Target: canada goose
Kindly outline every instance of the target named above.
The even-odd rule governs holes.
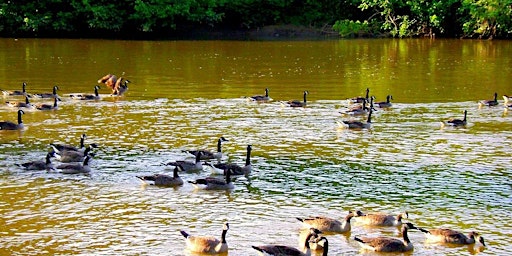
[[[60,144],[50,143],[50,145],[56,153],[58,153],[62,151],[84,151],[85,149],[85,145],[84,143],[87,136],[84,132],[82,135],[81,133],[79,147],[71,146],[73,145]],[[96,144],[92,144],[90,145],[96,146]]]
[[[370,109],[369,112],[366,123],[360,122],[361,121],[349,120],[343,121],[344,126],[350,129],[370,129],[372,122],[371,124],[372,109]]]
[[[91,150],[95,147],[91,144],[83,151],[85,152],[78,151],[74,151],[70,150],[66,151],[60,151],[59,153],[55,152],[54,154],[55,158],[60,161],[65,163],[74,162],[81,162],[85,159],[84,158],[88,156]],[[55,148],[53,148],[54,150],[55,151]]]
[[[376,111],[376,110],[373,103],[374,97],[373,95],[370,99],[369,106],[368,108],[367,104],[368,102],[363,98],[361,105],[357,105],[352,107],[346,111],[344,112],[339,112],[343,114],[354,115],[364,115],[369,113],[370,109],[372,109],[372,111]]]
[[[23,96],[21,95],[29,96],[31,96],[26,93],[26,82],[23,82],[22,85],[22,91],[17,90],[11,91],[1,90],[4,95],[7,96]]]
[[[89,173],[91,170],[89,166],[89,162],[91,158],[91,157],[95,155],[92,153],[88,155],[84,159],[83,163],[67,163],[61,164],[56,167],[56,169],[60,169],[62,174],[74,174],[85,173]]]
[[[52,104],[40,104],[36,105],[36,109],[41,110],[53,110],[58,109],[58,98],[54,98],[54,102],[52,106]]]
[[[479,233],[473,231],[469,232],[467,236],[460,232],[450,229],[432,229],[428,230],[421,228],[418,229],[425,234],[427,239],[426,241],[430,243],[438,243],[461,244],[473,244],[477,241],[481,243],[484,246],[486,246],[483,236],[482,238]]]
[[[480,108],[484,106],[489,106],[489,107],[498,105],[497,97],[497,93],[495,91],[494,95],[494,99],[492,100],[482,100],[479,102],[479,106]]]
[[[27,170],[47,170],[54,169],[54,167],[51,161],[52,154],[51,153],[47,153],[45,161],[38,160],[24,163],[18,165],[23,167]]]
[[[311,228],[309,233],[304,242],[303,246],[305,249],[305,253],[298,249],[290,246],[280,245],[270,245],[252,246],[252,248],[258,251],[260,255],[265,255],[284,256],[282,255],[291,256],[311,256],[311,251],[309,242],[312,238],[316,237],[322,232],[316,229]],[[323,256],[327,255],[328,251],[327,247],[324,247]],[[323,245],[325,246],[325,241]]]
[[[30,109],[34,107],[29,101],[29,97],[27,96],[25,96],[25,102],[6,102],[6,103],[9,107],[16,108],[25,108]]]
[[[502,96],[504,100],[504,105],[508,105],[509,102],[512,101],[512,96],[504,95]]]
[[[0,130],[20,130],[24,128],[24,126],[22,120],[22,114],[24,114],[24,111],[20,109],[19,111],[18,109],[18,124],[16,124],[10,121],[4,121],[0,122]]]
[[[203,170],[203,166],[201,162],[200,161],[202,153],[200,152],[199,152],[196,154],[195,161],[193,162],[181,160],[173,162],[167,163],[166,165],[176,166],[179,165],[181,166],[183,171],[188,172],[199,171]]]
[[[234,189],[234,183],[233,185],[231,178],[232,172],[230,169],[226,171],[225,179],[220,179],[212,177],[197,179],[194,181],[187,181],[192,184],[197,188],[201,188],[207,190],[230,190]]]
[[[107,74],[98,80],[98,83],[102,83],[104,84],[112,90],[112,93],[114,93],[115,86],[117,82],[117,78],[115,75],[111,74]]]
[[[402,219],[404,218],[408,218],[408,213],[406,210],[405,212],[397,214],[398,215],[390,215],[383,213],[368,213],[360,216],[356,216],[356,219],[358,223],[360,223],[364,225],[377,226],[401,226],[402,224]]]
[[[218,139],[217,144],[217,152],[213,152],[209,150],[204,149],[200,150],[188,150],[184,151],[186,152],[195,156],[197,155],[195,154],[201,153],[201,155],[200,159],[202,160],[217,159],[220,163],[221,158],[223,157],[222,146],[222,142],[229,141],[222,136]]]
[[[327,217],[319,216],[307,218],[295,218],[302,222],[305,227],[315,228],[323,232],[329,232],[342,233],[347,232],[351,230],[351,226],[350,221],[355,216],[360,216],[364,214],[360,211],[355,212],[349,211],[349,214],[345,217],[343,221],[340,221],[336,219]]]
[[[392,106],[391,100],[393,99],[392,95],[387,95],[386,100],[385,102],[377,102],[373,104],[376,104],[378,107],[383,108],[388,108]]]
[[[309,93],[308,91],[304,91],[303,96],[303,100],[302,102],[298,100],[291,100],[286,103],[291,107],[306,107],[307,103],[307,102],[306,98]]]
[[[226,241],[226,235],[229,228],[229,223],[224,223],[223,228],[220,240],[214,237],[210,236],[193,236],[189,235],[186,231],[181,230],[180,232],[186,239],[186,247],[188,251],[199,253],[223,253],[228,251],[228,245]]]
[[[122,96],[128,89],[128,83],[130,83],[130,81],[128,80],[126,80],[122,77],[120,77],[116,83],[114,88],[112,92],[113,95]]]
[[[354,239],[360,244],[363,249],[379,252],[404,252],[409,251],[413,249],[413,245],[409,239],[407,233],[409,229],[419,229],[410,223],[406,223],[402,226],[401,230],[403,238],[403,242],[402,240],[390,237],[359,237],[355,236]]]
[[[249,176],[252,171],[252,166],[250,158],[251,158],[252,145],[248,145],[247,147],[247,151],[245,165],[243,166],[233,163],[221,163],[213,164],[205,163],[211,167],[213,173],[218,174],[226,175],[228,169],[232,171],[232,175],[242,175]]]
[[[459,127],[466,126],[467,122],[467,110],[465,110],[464,113],[464,117],[461,121],[461,119],[453,119],[453,118],[447,121],[443,122],[442,126],[447,125],[455,127]]]
[[[100,87],[96,85],[94,88],[94,94],[72,94],[69,96],[73,99],[78,100],[100,100],[101,98],[98,91],[100,88]]]
[[[367,103],[369,100],[369,90],[370,92],[369,88],[366,89],[366,93],[365,97],[357,96],[359,97],[355,97],[348,99],[353,103],[362,103],[364,99]]]
[[[184,184],[183,180],[179,177],[178,172],[182,167],[178,165],[174,168],[172,177],[168,175],[164,174],[156,174],[148,176],[135,176],[138,178],[143,181],[154,181],[154,185],[159,186],[167,186],[165,187],[179,186]]]
[[[51,93],[45,93],[35,94],[32,96],[39,98],[58,98],[57,91],[59,88],[58,86],[54,86],[53,88],[53,92]]]
[[[268,101],[270,100],[269,93],[269,89],[267,88],[265,88],[265,95],[256,95],[249,97],[254,101],[261,102]]]
[[[318,236],[315,238],[311,238],[309,241],[310,250],[315,251],[323,250],[323,254],[321,255],[327,255],[328,249],[328,240],[323,236]],[[301,245],[304,244],[304,240],[300,240],[300,242],[299,242]]]

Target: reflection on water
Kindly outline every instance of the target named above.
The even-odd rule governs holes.
[[[409,210],[411,223],[424,228],[446,227],[468,232],[474,229],[484,235],[488,246],[483,253],[501,255],[510,250],[511,225],[510,148],[512,116],[499,107],[478,109],[477,100],[491,98],[494,91],[510,95],[510,60],[499,56],[512,56],[510,45],[497,42],[402,40],[369,40],[310,42],[148,42],[77,40],[4,40],[0,41],[0,52],[5,58],[1,89],[15,89],[27,80],[29,93],[47,91],[58,83],[61,95],[78,92],[90,92],[99,77],[107,72],[124,73],[132,82],[126,97],[112,98],[105,86],[100,91],[103,100],[90,102],[75,101],[63,96],[58,110],[45,112],[29,111],[22,117],[27,129],[21,132],[0,131],[0,214],[0,254],[153,254],[187,255],[179,230],[220,237],[223,221],[231,223],[227,238],[231,255],[256,255],[251,245],[279,243],[297,247],[301,225],[295,218],[316,215],[343,218],[349,210],[396,212]],[[135,175],[173,172],[164,163],[185,158],[184,149],[195,148],[215,149],[217,137],[224,135],[230,141],[222,144],[229,161],[244,164],[247,144],[253,145],[252,162],[255,170],[250,178],[236,177],[234,191],[200,191],[188,183],[178,188],[143,187]],[[100,144],[89,175],[67,175],[43,171],[25,171],[15,164],[33,160],[43,160],[50,142],[77,144],[82,133],[89,135],[85,142]],[[395,98],[392,108],[375,111],[372,131],[338,129],[337,122],[352,118],[339,115],[347,106],[346,98],[362,94],[367,86],[380,102],[389,93]],[[359,246],[352,238],[356,235],[400,236],[396,228],[368,229],[354,222],[351,234],[329,235],[330,255],[359,254]],[[473,254],[481,248],[468,246],[450,247],[426,244],[422,233],[411,231],[409,236],[415,245],[414,255]],[[453,117],[462,118],[464,110],[468,110],[468,127],[440,129],[440,122]],[[303,89],[310,91],[308,108],[291,109],[280,103],[290,99],[301,99]],[[274,101],[261,104],[250,102],[244,97],[262,93],[267,86]],[[16,112],[8,107],[0,107],[0,119],[15,120]],[[185,181],[209,175],[204,172],[180,174]]]

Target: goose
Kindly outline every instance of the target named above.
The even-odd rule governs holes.
[[[85,173],[89,173],[91,170],[89,166],[89,162],[91,158],[94,154],[92,153],[88,155],[84,159],[83,163],[67,163],[61,164],[56,167],[56,169],[60,169],[62,174],[74,174]]]
[[[6,102],[6,103],[9,107],[16,108],[23,108],[32,109],[34,106],[30,103],[29,98],[28,96],[25,96],[25,102]]]
[[[378,107],[383,108],[388,108],[392,106],[391,100],[393,99],[392,95],[387,95],[386,100],[385,102],[377,102],[375,103]]]
[[[507,105],[508,105],[508,103],[512,101],[512,96],[504,95],[502,96],[504,100],[504,104]]]
[[[58,109],[58,98],[56,98],[58,97],[54,98],[54,102],[52,106],[52,104],[40,104],[36,105],[36,109],[41,110],[54,110]]]
[[[303,245],[300,245],[305,249],[305,253],[298,249],[290,246],[280,245],[270,245],[252,246],[252,248],[258,251],[260,255],[265,255],[284,256],[282,255],[291,256],[310,256],[311,254],[310,244],[310,240],[317,237],[322,232],[316,229],[311,228],[309,233],[305,240]],[[327,255],[328,251],[328,245],[327,248],[325,242],[323,243],[324,248],[323,255]],[[327,241],[326,239],[323,241]]]
[[[51,93],[45,93],[35,94],[32,96],[39,98],[58,98],[57,91],[59,88],[58,86],[54,86],[53,88],[53,92]]]
[[[357,222],[363,224],[363,225],[376,226],[401,226],[402,224],[402,219],[404,218],[408,218],[408,213],[406,210],[405,212],[397,214],[398,215],[391,215],[384,213],[368,213],[360,216],[356,216],[357,218],[356,217]]]
[[[45,161],[37,160],[36,161],[32,161],[20,164],[18,165],[23,167],[27,170],[47,170],[54,169],[54,167],[51,161],[52,154],[51,153],[47,153]]]
[[[24,126],[22,120],[22,114],[24,114],[24,111],[20,109],[19,111],[18,109],[18,124],[16,124],[10,121],[4,121],[0,122],[0,130],[20,130],[24,128]]]
[[[355,212],[349,211],[349,214],[345,217],[343,221],[340,221],[336,219],[322,216],[319,216],[307,218],[295,218],[302,222],[305,227],[314,228],[318,229],[322,232],[326,232],[343,233],[351,231],[351,227],[350,220],[355,216],[360,216],[364,214],[360,211]]]
[[[213,173],[216,174],[226,175],[227,171],[227,170],[231,170],[233,176],[234,175],[242,175],[249,176],[252,171],[252,167],[250,157],[251,159],[252,145],[248,145],[247,148],[247,153],[246,157],[245,166],[241,166],[237,164],[233,163],[220,163],[214,164],[206,163],[206,165],[210,166],[212,170]]]
[[[200,159],[202,160],[217,159],[220,163],[221,158],[223,157],[222,146],[222,142],[224,142],[229,141],[222,136],[218,139],[217,144],[217,152],[213,152],[209,150],[204,149],[202,150],[188,150],[184,151],[192,155],[196,156],[196,154],[201,153],[201,155]]]
[[[370,109],[369,112],[367,119],[367,122],[365,123],[359,121],[351,120],[347,120],[343,121],[344,126],[350,129],[370,129],[372,122],[371,124],[372,109]]]
[[[174,168],[173,172],[173,176],[171,176],[164,174],[156,174],[148,176],[135,176],[144,182],[147,181],[154,181],[154,185],[159,186],[164,186],[168,187],[179,186],[184,184],[184,183],[180,176],[179,178],[178,171],[180,171],[182,167],[178,165]]]
[[[489,107],[498,105],[497,97],[497,93],[495,91],[494,95],[494,99],[492,100],[482,100],[479,102],[479,106],[480,108],[484,106],[489,106]]]
[[[269,101],[270,100],[269,93],[269,89],[267,88],[265,88],[265,95],[255,95],[250,97],[251,100],[259,102]]]
[[[117,78],[115,75],[111,74],[108,74],[102,77],[98,80],[98,83],[102,83],[104,84],[112,90],[112,93],[114,93],[114,90],[117,82]]]
[[[84,151],[85,149],[85,145],[84,143],[87,136],[84,132],[80,137],[80,140],[79,147],[71,146],[73,145],[60,144],[50,143],[50,146],[53,148],[54,152],[58,153],[62,151]],[[95,145],[96,147],[96,143],[91,145]]]
[[[442,123],[442,126],[447,125],[455,127],[459,127],[466,126],[467,122],[467,110],[465,110],[464,113],[464,117],[461,121],[461,119],[453,119],[453,118],[449,120]]]
[[[430,243],[437,243],[460,244],[475,244],[476,240],[486,247],[484,239],[479,233],[473,231],[469,232],[467,236],[460,232],[450,229],[443,229],[445,228],[438,229],[434,229],[426,230],[428,229],[419,228],[425,235],[427,239],[426,241]]]
[[[365,97],[357,96],[359,97],[355,97],[348,99],[351,101],[349,102],[356,103],[362,103],[364,99],[367,103],[369,100],[369,91],[370,91],[368,87],[366,90],[366,95]]]
[[[196,154],[195,161],[193,162],[181,160],[173,162],[167,163],[166,165],[176,166],[179,165],[181,166],[183,171],[188,172],[199,171],[203,170],[203,166],[201,162],[200,161],[202,153],[200,152],[199,152]]]
[[[321,255],[327,255],[328,249],[328,240],[323,236],[318,236],[315,238],[311,238],[309,241],[310,250],[315,251],[323,250],[324,253]],[[304,244],[304,240],[300,240],[300,242],[299,242],[301,245]],[[308,237],[304,237],[303,239],[307,238]]]
[[[370,103],[369,101],[370,107],[366,106],[368,102],[363,98],[361,105],[357,105],[351,108],[344,112],[339,112],[343,114],[354,115],[364,115],[369,113],[370,109],[372,109],[372,111],[376,111],[376,109],[374,107],[373,101],[375,97],[373,95],[370,99]]]
[[[112,90],[112,94],[118,96],[122,96],[128,89],[128,83],[130,83],[130,81],[128,80],[126,80],[122,77],[120,77],[116,83],[114,89]]]
[[[186,238],[186,249],[192,252],[199,253],[209,253],[211,254],[224,253],[228,251],[228,245],[226,241],[226,235],[229,228],[229,223],[224,223],[220,240],[214,237],[210,236],[195,236],[189,235],[186,231],[182,230],[179,232]]]
[[[93,145],[89,145],[84,151],[85,152],[77,151],[60,151],[59,153],[55,152],[54,155],[56,159],[60,161],[65,163],[74,162],[82,162],[86,156],[87,157],[90,153],[90,152],[94,147]]]
[[[232,173],[231,170],[227,170],[225,177],[225,180],[212,177],[197,179],[194,181],[187,181],[192,184],[197,188],[201,188],[207,190],[230,190],[234,189],[234,185],[232,182],[231,177]]]
[[[98,91],[100,88],[100,87],[96,85],[94,88],[94,94],[72,94],[69,96],[73,99],[78,100],[100,100],[101,98]]]
[[[13,91],[11,91],[1,90],[5,97],[6,96],[23,96],[21,95],[29,96],[31,96],[26,93],[26,82],[23,82],[22,85],[22,91],[17,90]]]
[[[309,93],[308,91],[304,91],[303,96],[303,100],[302,102],[298,100],[291,100],[286,103],[291,107],[306,107],[307,103],[307,102],[306,98]]]
[[[409,251],[413,249],[413,245],[409,239],[407,233],[409,229],[419,229],[410,223],[406,223],[402,226],[401,230],[403,238],[403,241],[399,239],[390,237],[361,237],[355,236],[354,238],[360,245],[364,249],[379,252],[404,252]]]

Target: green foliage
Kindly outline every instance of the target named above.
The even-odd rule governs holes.
[[[375,24],[371,24],[367,21],[359,22],[361,21],[354,21],[346,19],[347,20],[336,21],[334,25],[333,24],[333,29],[339,33],[341,37],[349,38],[358,37],[368,37],[373,35],[378,32],[375,28]]]
[[[468,37],[493,38],[497,36],[502,37],[510,37],[512,34],[512,0],[463,0],[462,3],[461,12],[466,13],[467,17],[463,25],[464,36]]]

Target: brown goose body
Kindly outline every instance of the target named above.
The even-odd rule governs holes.
[[[173,176],[171,176],[164,174],[157,174],[146,176],[137,176],[140,180],[145,181],[153,181],[155,186],[161,186],[170,187],[179,186],[184,184],[183,180],[179,176],[178,172],[180,171],[181,167],[182,166],[176,166],[173,171]]]
[[[408,218],[408,212],[404,212],[396,215],[391,215],[384,213],[369,213],[362,216],[358,216],[356,219],[358,223],[360,223],[364,225],[375,226],[401,226],[402,224],[402,219],[404,218]]]
[[[22,114],[24,114],[24,111],[20,109],[19,111],[18,109],[18,122],[17,124],[13,122],[9,121],[1,121],[0,124],[0,130],[22,130],[24,127],[24,125],[22,121]]]
[[[225,222],[222,232],[220,240],[214,237],[210,236],[194,236],[190,235],[185,231],[181,230],[180,233],[185,237],[186,241],[186,249],[192,252],[213,254],[216,253],[223,253],[228,251],[228,245],[226,241],[226,235],[229,228],[229,224]]]
[[[309,241],[313,238],[317,237],[321,232],[313,228],[311,228],[309,233],[305,240],[303,245],[305,249],[304,252],[296,248],[290,246],[280,245],[270,245],[252,246],[253,249],[259,251],[260,255],[286,256],[311,256],[311,251]],[[324,247],[323,255],[327,255],[328,249]],[[325,242],[324,245],[325,247]]]
[[[427,238],[427,242],[434,243],[462,244],[474,244],[478,241],[485,246],[485,242],[483,237],[481,237],[479,233],[475,232],[469,232],[466,236],[461,232],[450,229],[443,229],[445,228],[437,229],[432,229],[428,230],[421,228],[419,230],[423,232]]]
[[[410,223],[404,223],[401,229],[403,240],[391,237],[354,237],[355,240],[360,244],[363,249],[379,252],[404,252],[412,250],[413,246],[411,242],[408,237],[407,233],[409,229],[418,229]]]
[[[360,211],[356,212],[351,212],[341,221],[337,219],[332,218],[323,216],[319,216],[307,218],[296,218],[302,222],[305,227],[314,228],[318,229],[322,232],[329,232],[342,233],[347,232],[351,230],[351,224],[350,222],[353,217],[358,215],[358,213],[363,214]]]
[[[303,101],[295,100],[291,100],[286,103],[291,107],[306,107],[307,105],[307,96],[309,93],[308,91],[304,91],[303,94]]]

